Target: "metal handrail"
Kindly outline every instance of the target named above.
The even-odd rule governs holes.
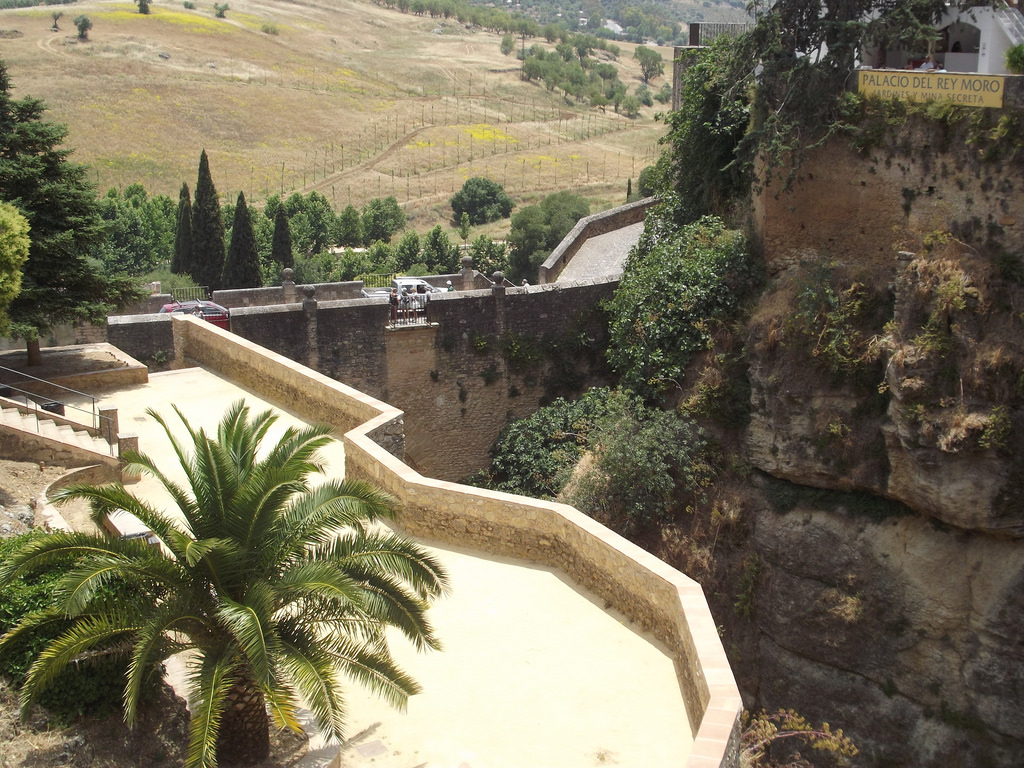
[[[111,455],[114,455],[114,447],[109,437],[113,432],[113,420],[98,413],[95,397],[86,393],[0,365],[0,372],[11,374],[43,384],[56,389],[61,392],[69,393],[88,400],[92,408],[88,409],[62,402],[62,406],[83,413],[89,414],[91,418],[90,427],[98,431],[108,445]],[[42,408],[39,399],[48,399],[41,395],[21,388],[9,383],[0,383],[0,388],[20,393],[25,402],[26,407],[31,403],[37,426],[37,432],[40,432],[40,411],[49,415],[43,418],[51,419],[55,414]]]

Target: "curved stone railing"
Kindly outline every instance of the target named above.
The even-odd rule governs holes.
[[[700,584],[570,506],[460,485],[424,477],[399,460],[403,412],[214,326],[188,316],[173,317],[176,350],[180,356],[233,379],[272,400],[283,403],[310,421],[329,423],[343,431],[347,475],[368,479],[388,491],[398,500],[400,526],[409,534],[429,540],[450,542],[559,569],[579,585],[598,595],[670,648],[695,741],[685,768],[734,768],[738,763],[741,698]]]
[[[644,221],[648,209],[657,202],[656,198],[650,197],[580,219],[574,227],[562,240],[540,267],[538,273],[538,283],[543,284],[554,282],[565,267],[588,239]]]

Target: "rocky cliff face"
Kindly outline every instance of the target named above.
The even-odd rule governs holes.
[[[797,193],[800,204],[814,206],[816,183],[824,204],[856,212],[855,201],[838,199],[834,177],[860,197],[869,184],[888,228],[873,232],[856,216],[849,217],[857,248],[842,248],[842,224],[830,215],[828,240],[815,243],[801,223],[798,249],[786,247],[785,222],[774,219],[764,243],[773,277],[748,326],[747,353],[752,417],[744,435],[745,458],[763,474],[750,541],[759,562],[747,643],[734,661],[754,703],[765,707],[787,706],[846,729],[862,749],[861,765],[976,766],[1024,764],[1024,435],[1024,256],[1020,249],[1020,198],[1011,194],[1024,176],[1020,160],[1000,167],[983,166],[964,148],[923,163],[918,155],[889,148],[888,163],[842,151],[808,170],[811,180]],[[967,219],[990,224],[981,236],[948,211],[972,184],[977,188]],[[783,195],[780,202],[761,205],[766,218],[775,204],[791,220],[814,221],[814,212]],[[916,207],[914,190],[941,184],[957,191]]]

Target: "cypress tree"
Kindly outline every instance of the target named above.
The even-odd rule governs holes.
[[[177,214],[173,256],[171,266],[171,272],[177,274],[187,274],[191,276],[195,267],[192,243],[192,207],[190,191],[187,183],[183,183],[180,192]]]
[[[192,214],[192,242],[194,270],[191,274],[198,284],[207,286],[211,291],[219,289],[225,261],[225,233],[218,195],[212,180],[207,155],[204,148],[201,154],[198,176]]]
[[[273,260],[279,264],[282,269],[293,267],[293,252],[289,220],[284,205],[278,205],[275,216],[271,255]]]
[[[240,192],[237,199],[234,215],[230,244],[224,264],[224,273],[220,283],[224,288],[254,288],[262,286],[262,277],[260,269],[258,250],[250,214],[244,197],[244,193]]]

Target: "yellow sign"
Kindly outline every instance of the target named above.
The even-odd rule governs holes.
[[[970,106],[999,108],[1003,107],[1004,75],[991,75],[937,72],[938,71],[860,70],[858,74],[858,89],[860,93],[884,98],[917,101],[945,100]]]

